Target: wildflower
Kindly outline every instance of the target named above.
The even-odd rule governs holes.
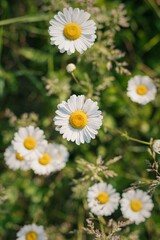
[[[43,226],[39,226],[34,224],[30,225],[26,225],[21,228],[19,232],[17,232],[17,236],[16,240],[47,240],[47,237]]]
[[[99,216],[108,216],[112,214],[118,207],[119,204],[120,196],[110,184],[107,184],[103,182],[104,183],[99,183],[95,184],[88,189],[87,199],[88,201],[88,205],[92,213]]]
[[[138,224],[145,221],[145,218],[149,218],[151,214],[151,211],[153,207],[153,203],[150,196],[145,192],[141,190],[137,189],[138,190],[130,190],[127,192],[123,193],[121,201],[121,210],[124,217],[129,219],[129,220]]]
[[[32,161],[31,166],[32,170],[37,174],[42,175],[48,175],[52,172],[55,172],[60,170],[65,167],[66,163],[68,159],[69,154],[66,147],[62,145],[56,144],[52,144],[50,143],[45,149],[43,155],[42,153],[42,157],[38,158],[37,159]]]
[[[90,14],[87,12],[78,8],[73,9],[70,7],[69,9],[65,8],[64,7],[63,12],[57,12],[59,13],[53,17],[55,18],[50,21],[51,26],[49,28],[49,34],[51,37],[51,44],[53,45],[57,45],[61,53],[64,53],[66,50],[68,55],[69,55],[75,52],[76,49],[81,54],[85,51],[92,46],[94,42],[96,37],[95,32],[96,28],[95,23],[93,20],[87,20],[90,18]]]
[[[152,144],[153,150],[153,151],[159,154],[160,154],[160,139],[157,139],[153,141],[153,146]]]
[[[26,170],[30,169],[30,161],[28,161],[23,157],[18,153],[20,152],[15,151],[12,145],[10,145],[5,151],[4,155],[4,159],[8,167],[13,170],[17,170],[19,169]]]
[[[136,102],[142,105],[144,105],[155,99],[156,92],[157,92],[156,88],[152,79],[151,79],[147,76],[136,76],[132,78],[131,78],[128,83],[127,94],[131,99],[134,102]]]
[[[54,122],[56,126],[56,130],[60,132],[63,136],[63,138],[65,138],[69,141],[76,142],[77,145],[79,145],[86,142],[89,143],[91,139],[94,139],[96,134],[98,133],[97,131],[100,127],[102,124],[102,118],[101,111],[98,110],[97,102],[93,102],[90,98],[85,101],[84,95],[73,95],[66,101],[68,102],[64,101],[62,103],[58,105],[58,110],[56,111],[56,115],[54,119]]]
[[[18,132],[16,134],[15,132],[14,138],[12,142],[14,149],[23,157],[27,160],[32,160],[38,157],[41,157],[44,148],[47,144],[47,142],[45,139],[44,133],[40,128],[36,127],[36,128],[32,126],[30,126],[26,127],[20,128]]]
[[[66,69],[68,73],[72,73],[76,68],[76,66],[72,63],[71,63],[67,65],[66,68]]]

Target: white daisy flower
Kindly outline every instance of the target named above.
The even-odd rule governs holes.
[[[153,146],[152,144],[153,150],[153,151],[159,154],[160,154],[160,139],[157,139],[153,141]]]
[[[43,226],[39,226],[34,224],[30,225],[26,225],[22,227],[19,231],[18,233],[17,231],[17,236],[16,240],[47,240],[47,237]]]
[[[91,139],[94,139],[96,134],[98,133],[97,131],[100,127],[102,124],[102,118],[101,111],[98,110],[97,102],[93,102],[90,98],[85,101],[85,99],[84,95],[78,95],[80,96],[73,95],[66,101],[68,102],[64,101],[62,103],[58,105],[58,110],[56,111],[56,115],[54,119],[54,122],[56,126],[56,130],[60,132],[63,136],[63,138],[65,138],[69,141],[75,142],[79,145],[86,142],[89,143]]]
[[[16,134],[15,132],[14,138],[12,142],[14,149],[23,157],[27,160],[32,160],[42,156],[43,149],[44,149],[47,144],[47,142],[45,139],[44,133],[40,128],[36,127],[36,128],[32,126],[30,126],[26,127],[20,128],[18,132]]]
[[[157,90],[152,79],[151,79],[147,76],[136,76],[132,78],[131,78],[128,83],[127,94],[131,99],[134,102],[136,102],[142,105],[144,105],[155,99],[156,94]]]
[[[129,220],[138,224],[145,221],[145,218],[149,218],[151,214],[151,211],[153,207],[153,203],[150,196],[145,192],[141,190],[137,189],[138,190],[130,190],[127,192],[123,193],[121,201],[121,210],[124,217],[129,219]]]
[[[53,17],[55,18],[50,21],[51,26],[49,28],[49,34],[51,37],[51,44],[53,45],[57,45],[61,53],[64,53],[66,50],[68,55],[69,55],[75,52],[76,49],[81,54],[85,51],[92,46],[96,38],[95,32],[96,30],[95,22],[92,20],[87,20],[90,18],[90,14],[87,12],[78,8],[72,9],[71,7],[67,9],[65,8],[64,7],[63,12],[57,12],[59,13]]]
[[[88,189],[87,199],[88,201],[88,205],[92,213],[99,216],[107,216],[111,215],[118,207],[120,198],[119,192],[118,194],[112,186],[112,185],[101,182],[103,183],[99,183],[95,184]]]
[[[76,68],[75,64],[71,63],[67,65],[66,68],[67,72],[70,73],[71,73],[76,70]]]
[[[48,175],[52,172],[55,172],[60,170],[64,168],[68,159],[69,155],[67,148],[65,146],[57,144],[48,144],[48,145],[45,149],[43,154],[42,157],[38,158],[37,159],[32,161],[31,166],[32,170],[37,174],[42,175]]]
[[[19,169],[26,170],[30,169],[30,161],[25,160],[25,158],[21,156],[18,152],[14,150],[13,146],[12,145],[8,147],[5,151],[4,155],[4,159],[8,167],[13,170],[17,170]]]

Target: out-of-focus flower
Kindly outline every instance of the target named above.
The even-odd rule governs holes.
[[[155,99],[156,94],[157,90],[155,85],[154,84],[153,80],[147,76],[136,76],[132,78],[131,78],[128,83],[127,94],[131,99],[134,102],[136,102],[142,105],[144,105]]]
[[[16,152],[11,144],[5,151],[4,155],[4,159],[8,167],[13,170],[17,170],[19,169],[26,170],[30,169],[30,161],[26,160],[25,159],[25,158],[20,155],[17,151]]]
[[[152,208],[153,208],[153,203],[151,197],[145,192],[139,189],[135,190],[132,189],[127,192],[123,193],[121,201],[121,210],[124,217],[129,219],[129,220],[138,224],[145,221],[145,219],[150,217]]]
[[[111,215],[118,207],[120,198],[119,192],[118,194],[112,186],[112,185],[101,182],[103,183],[99,183],[95,184],[88,189],[87,199],[88,201],[88,205],[92,213],[99,216],[107,216]]]
[[[12,142],[14,149],[23,157],[27,160],[32,160],[42,156],[42,153],[44,149],[47,144],[47,142],[45,139],[44,131],[37,127],[36,128],[32,126],[29,126],[27,127],[20,128],[18,132],[16,134],[15,132],[14,138]]]
[[[76,49],[81,54],[85,51],[92,46],[96,38],[95,32],[96,30],[95,22],[92,20],[87,20],[91,17],[89,13],[79,9],[78,7],[74,9],[70,7],[69,9],[65,8],[64,7],[63,12],[57,12],[59,13],[53,17],[55,18],[50,21],[51,26],[49,28],[49,34],[51,37],[51,44],[53,45],[57,45],[61,53],[64,53],[66,50],[68,55],[69,55],[75,52]]]
[[[55,172],[60,170],[64,168],[68,159],[69,154],[67,149],[65,146],[57,144],[52,144],[50,143],[45,149],[43,154],[42,157],[36,159],[32,161],[31,166],[31,167],[36,174],[43,175],[48,175],[52,172]]]
[[[16,240],[47,240],[47,237],[43,226],[39,226],[34,224],[30,225],[26,225],[22,227],[19,231],[18,233],[17,231],[17,236]]]

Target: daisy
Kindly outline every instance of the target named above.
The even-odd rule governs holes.
[[[58,105],[58,110],[56,111],[56,115],[54,119],[54,122],[56,126],[56,130],[60,132],[63,136],[63,138],[65,138],[69,141],[76,142],[77,145],[79,145],[86,142],[89,143],[91,139],[94,139],[96,134],[98,133],[97,131],[100,127],[102,124],[102,118],[101,111],[98,110],[97,102],[94,102],[90,99],[85,100],[85,99],[84,95],[78,95],[80,96],[73,95],[66,101],[68,102],[64,101],[62,103]]]
[[[121,210],[124,217],[127,218],[133,222],[134,222],[137,224],[138,224],[145,221],[145,218],[149,218],[151,214],[151,211],[153,207],[153,203],[150,196],[145,192],[141,190],[137,189],[138,190],[130,190],[127,192],[123,193],[121,201]]]
[[[69,154],[67,149],[65,146],[57,144],[48,144],[48,145],[45,149],[42,155],[42,157],[38,158],[37,159],[32,161],[31,166],[32,170],[37,174],[42,175],[48,175],[52,172],[55,172],[60,170],[64,168],[68,159]]]
[[[160,154],[160,139],[157,139],[153,141],[153,146],[152,144],[153,150],[154,152]]]
[[[27,225],[23,226],[17,234],[17,236],[16,240],[47,240],[47,237],[43,226],[39,226],[34,224],[30,225]]]
[[[120,198],[119,192],[118,194],[112,186],[112,185],[101,182],[103,183],[99,183],[95,184],[88,189],[87,199],[88,201],[88,205],[92,213],[99,216],[107,216],[111,215],[118,207]]]
[[[65,8],[64,7],[63,12],[57,12],[59,13],[53,17],[55,18],[50,21],[51,26],[49,28],[49,34],[51,37],[51,44],[53,45],[57,45],[61,53],[64,53],[66,50],[68,55],[69,55],[75,52],[76,49],[81,54],[85,51],[92,46],[96,38],[95,32],[96,30],[95,22],[93,20],[89,20],[90,16],[91,15],[87,12],[78,8],[73,9],[70,7],[69,9]]]
[[[136,102],[142,105],[144,105],[155,99],[156,92],[157,92],[156,88],[152,79],[151,79],[147,76],[136,76],[132,78],[131,78],[128,83],[127,94],[131,99],[134,102]]]
[[[8,147],[5,151],[4,155],[4,159],[7,165],[10,169],[17,170],[19,169],[26,170],[30,169],[30,161],[25,160],[25,158],[20,155],[19,152],[15,151],[12,145]]]
[[[43,149],[44,149],[47,144],[47,142],[45,139],[44,133],[40,128],[36,127],[36,128],[32,126],[30,126],[26,127],[20,128],[18,132],[16,134],[15,132],[14,138],[12,142],[14,149],[23,157],[27,160],[32,160],[42,156]]]

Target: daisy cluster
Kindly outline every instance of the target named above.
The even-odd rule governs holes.
[[[121,206],[121,211],[124,217],[128,219],[136,224],[138,224],[145,221],[145,219],[150,217],[152,208],[153,208],[153,203],[150,196],[145,192],[141,190],[138,189],[134,190],[133,189],[126,192],[122,194],[122,197],[120,201],[120,194],[116,192],[116,191],[112,186],[111,184],[107,184],[104,182],[100,182],[102,183],[97,183],[90,187],[88,190],[87,196],[88,206],[92,213],[99,216],[109,216],[118,208],[119,202]]]
[[[29,126],[20,128],[15,134],[11,144],[6,150],[4,154],[5,161],[9,168],[16,170],[20,169],[25,170],[32,169],[36,174],[45,175],[58,171],[64,168],[68,160],[69,154],[67,148],[61,144],[48,143],[42,130],[38,127]],[[54,120],[55,130],[62,134],[63,138],[69,141],[74,142],[78,145],[90,142],[97,135],[102,123],[103,116],[99,108],[98,104],[90,99],[85,99],[85,95],[77,95],[73,94],[69,99],[58,104]],[[103,182],[95,184],[88,189],[87,198],[88,206],[92,213],[99,216],[109,216],[114,213],[120,203],[122,213],[124,217],[137,224],[145,221],[145,219],[150,217],[153,204],[150,196],[145,192],[141,190],[130,190],[122,194],[122,198],[120,200],[120,194],[114,189],[112,185]],[[64,8],[62,12],[59,11],[50,22],[49,33],[52,45],[56,45],[61,53],[67,52],[69,56],[77,51],[81,54],[93,45],[96,39],[96,25],[94,21],[90,19],[90,14],[78,8],[71,8]],[[152,79],[147,76],[141,76],[139,75],[132,78],[128,81],[127,96],[134,102],[144,105],[154,100],[157,92],[155,85]],[[47,238],[43,226],[38,226],[33,224],[23,226],[17,234],[17,240],[46,240]],[[73,73],[77,67],[73,64],[67,65],[67,73]],[[160,153],[160,140],[156,140],[153,147],[156,152]]]
[[[68,159],[69,155],[67,148],[63,144],[48,143],[46,139],[43,131],[38,127],[29,126],[27,127],[23,127],[18,130],[15,134],[11,144],[6,150],[4,154],[4,158],[6,163],[10,169],[17,170],[19,169],[26,170],[32,169],[36,174],[43,175],[49,175],[49,174],[60,170],[64,168]]]

